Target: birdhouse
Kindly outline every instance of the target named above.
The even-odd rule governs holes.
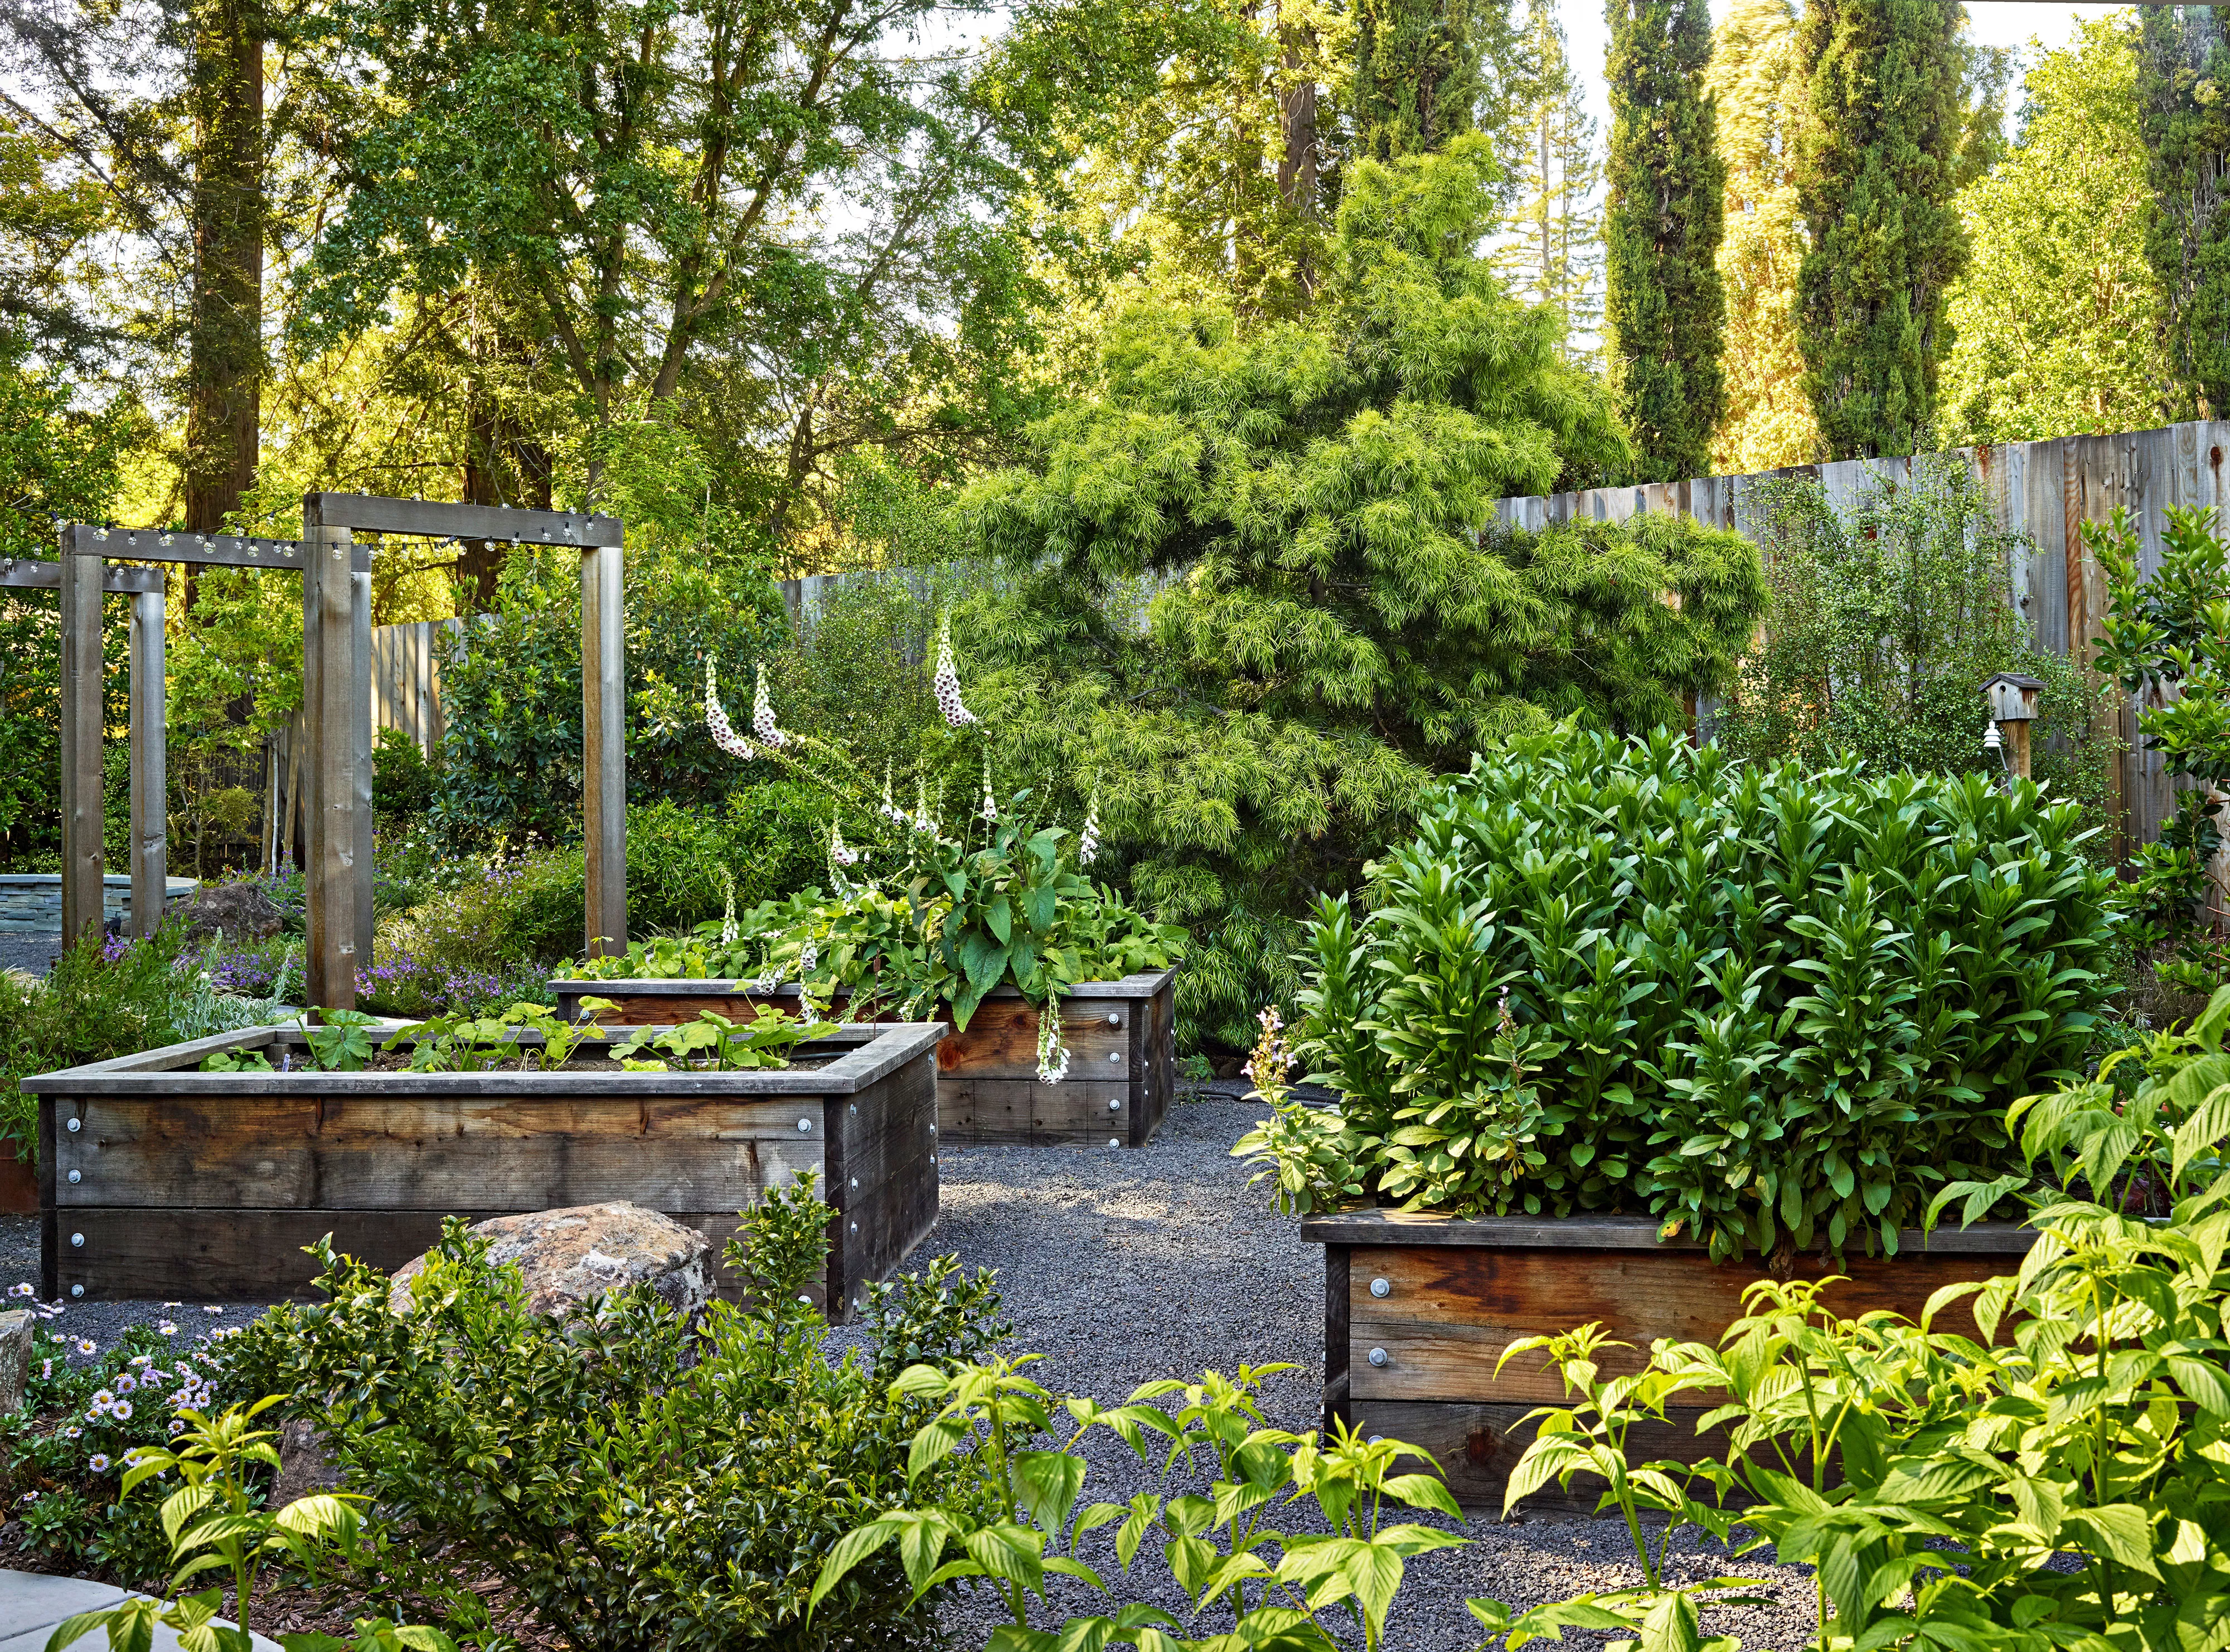
[[[2039,679],[2002,671],[1988,679],[1983,686],[1990,717],[1996,722],[2027,722],[2038,715],[2039,697],[2045,685]]]

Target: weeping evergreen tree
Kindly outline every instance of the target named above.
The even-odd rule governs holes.
[[[1829,458],[1911,454],[1934,423],[1938,363],[1949,345],[1944,314],[1950,287],[1967,264],[1967,242],[1954,204],[1967,126],[1966,83],[1970,57],[1959,35],[1965,12],[1956,0],[1808,0],[1800,25],[1799,60],[1811,64],[1809,115],[1799,135],[1798,197],[1811,242],[1799,268],[1797,307],[1807,387]]]
[[[1590,379],[1560,359],[1561,315],[1511,299],[1478,248],[1496,215],[1488,139],[1473,134],[1435,155],[1354,165],[1346,178],[1317,303],[1304,317],[1242,328],[1228,306],[1152,294],[1109,320],[1097,390],[1034,426],[1029,461],[979,482],[965,506],[981,549],[1010,565],[1011,588],[960,617],[970,706],[1012,749],[1002,760],[1055,783],[1039,800],[1077,820],[1095,792],[1110,859],[1094,870],[1126,878],[1135,897],[1194,929],[1196,947],[1178,986],[1186,1035],[1244,1047],[1257,1006],[1287,991],[1297,921],[1317,889],[1344,890],[1402,829],[1421,785],[1497,736],[1573,714],[1622,729],[1680,722],[1684,692],[1724,680],[1763,601],[1756,552],[1744,540],[1663,517],[1517,534],[1492,532],[1494,500],[1627,461],[1614,419]]]
[[[2166,417],[2219,416],[2230,408],[2230,210],[2225,209],[2221,177],[2230,150],[2230,101],[2221,89],[2230,83],[2230,43],[2213,7],[2147,7],[2142,27],[2137,96],[2156,203],[2145,250],[2166,294],[2168,360],[2178,390]]]
[[[1704,79],[1711,53],[1708,0],[1610,0],[1608,78],[1613,117],[1604,222],[1606,351],[1613,390],[1635,448],[1639,480],[1665,481],[1708,474],[1711,441],[1724,407],[1724,292],[1717,261],[1723,229],[1724,167],[1717,152],[1715,115]]]

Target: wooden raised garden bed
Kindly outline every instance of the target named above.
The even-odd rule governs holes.
[[[938,1116],[941,1137],[955,1145],[1068,1142],[1142,1147],[1152,1138],[1175,1090],[1173,969],[1073,986],[1063,1005],[1062,1031],[1071,1058],[1067,1079],[1056,1085],[1037,1081],[1038,1012],[1011,987],[996,989],[979,1005],[965,1030],[949,1034],[938,1052]],[[708,1009],[742,1020],[762,1003],[796,1013],[797,989],[786,985],[764,993],[750,982],[729,980],[632,979],[552,982],[560,1016],[578,1020],[583,997],[603,997],[619,1007],[598,1014],[599,1024],[616,1026],[684,1021]],[[838,993],[832,1013],[842,1013],[848,994]]]
[[[831,1319],[848,1318],[860,1287],[884,1277],[927,1231],[938,1211],[935,1052],[941,1024],[844,1026],[798,1049],[783,1070],[626,1072],[604,1061],[544,1072],[307,1071],[299,1030],[264,1029],[219,1036],[23,1080],[39,1102],[44,1296],[240,1301],[308,1297],[314,1265],[301,1249],[329,1232],[337,1249],[390,1270],[429,1247],[448,1214],[470,1219],[622,1200],[668,1215],[723,1246],[760,1191],[810,1169],[834,1210],[827,1284]],[[255,1048],[297,1069],[274,1073],[197,1071],[213,1053]],[[717,1276],[724,1295],[738,1288],[723,1268]]]
[[[1500,1513],[1508,1476],[1533,1433],[1524,1416],[1537,1406],[1568,1404],[1561,1378],[1542,1354],[1519,1355],[1496,1374],[1496,1362],[1512,1342],[1601,1321],[1608,1335],[1632,1347],[1604,1349],[1598,1358],[1607,1378],[1640,1370],[1656,1338],[1714,1343],[1741,1313],[1743,1288],[1769,1274],[1762,1257],[1716,1265],[1694,1242],[1658,1242],[1655,1222],[1645,1217],[1456,1218],[1377,1209],[1312,1216],[1303,1223],[1304,1237],[1325,1246],[1325,1410],[1357,1427],[1415,1444],[1432,1453],[1465,1506]],[[1841,1318],[1883,1308],[1917,1320],[1937,1288],[2015,1271],[2036,1233],[2012,1224],[1988,1224],[1902,1236],[1898,1256],[1867,1258],[1853,1251],[1837,1267],[1819,1253],[1799,1256],[1793,1272],[1798,1277],[1849,1276],[1823,1300]],[[1698,1436],[1693,1422],[1718,1400],[1700,1391],[1677,1397],[1686,1416],[1678,1427],[1637,1429],[1628,1441],[1630,1461],[1695,1460],[1724,1452],[1724,1431]],[[1526,1512],[1592,1513],[1602,1485],[1580,1476],[1568,1494],[1551,1484],[1520,1506]],[[1964,1303],[1938,1317],[1937,1329],[1978,1336]]]

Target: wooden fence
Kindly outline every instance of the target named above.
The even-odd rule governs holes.
[[[2141,568],[2147,577],[2158,571],[2166,507],[2230,506],[2225,477],[2226,456],[2230,456],[2230,421],[2200,421],[2140,432],[2012,443],[1956,450],[1982,481],[1998,524],[2019,537],[2009,571],[2011,589],[2038,647],[2057,654],[2084,653],[2100,635],[2107,605],[2103,571],[2081,545],[2080,524],[2104,520],[2117,506],[2130,511],[2141,535]],[[1497,517],[1505,523],[1532,529],[1577,518],[1622,521],[1641,512],[1674,513],[1722,528],[1753,532],[1750,497],[1760,482],[1780,478],[1814,478],[1837,507],[1847,508],[1866,492],[1905,481],[1913,461],[1898,458],[1808,465],[1757,474],[1501,500]],[[2156,754],[2138,750],[2134,700],[2110,713],[2126,751],[2111,784],[2122,853],[2154,838],[2174,810],[2174,791]]]

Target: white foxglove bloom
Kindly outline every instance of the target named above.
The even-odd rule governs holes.
[[[938,659],[933,678],[933,688],[940,711],[950,726],[956,728],[978,722],[978,719],[961,701],[951,634],[949,614],[942,619],[939,630]]]
[[[724,909],[720,940],[724,947],[732,945],[738,939],[739,928],[735,905],[735,887],[732,871],[725,864],[719,868],[724,893]]]
[[[809,939],[803,943],[799,961],[799,973],[801,983],[813,972],[817,962],[817,949],[815,942]]]
[[[830,859],[833,865],[841,868],[848,868],[856,864],[865,858],[863,854],[848,849],[841,836],[841,822],[832,817],[832,831],[830,847]]]
[[[1078,861],[1080,867],[1089,867],[1095,858],[1099,843],[1098,816],[1099,803],[1096,788],[1089,803],[1079,842]]]
[[[894,804],[893,792],[893,765],[886,760],[885,781],[880,808],[880,814],[886,819],[901,827],[908,824],[907,817],[904,811]]]
[[[917,808],[912,824],[918,832],[928,833],[933,829],[933,823],[930,812],[926,794],[925,781],[918,778],[918,795]]]
[[[737,732],[731,723],[719,699],[714,662],[708,655],[706,662],[705,713],[707,726],[718,747],[725,753],[738,759],[750,760],[757,755],[749,740]]]
[[[1059,1084],[1065,1079],[1070,1066],[1070,1055],[1061,1036],[1058,997],[1040,1010],[1037,1076],[1041,1083]]]
[[[778,748],[788,743],[788,738],[777,728],[767,687],[764,665],[762,661],[757,668],[754,700],[753,723],[754,732],[764,744],[771,748]]]
[[[982,816],[987,823],[996,824],[999,817],[994,795],[988,751],[984,753],[983,771],[983,788]]]

